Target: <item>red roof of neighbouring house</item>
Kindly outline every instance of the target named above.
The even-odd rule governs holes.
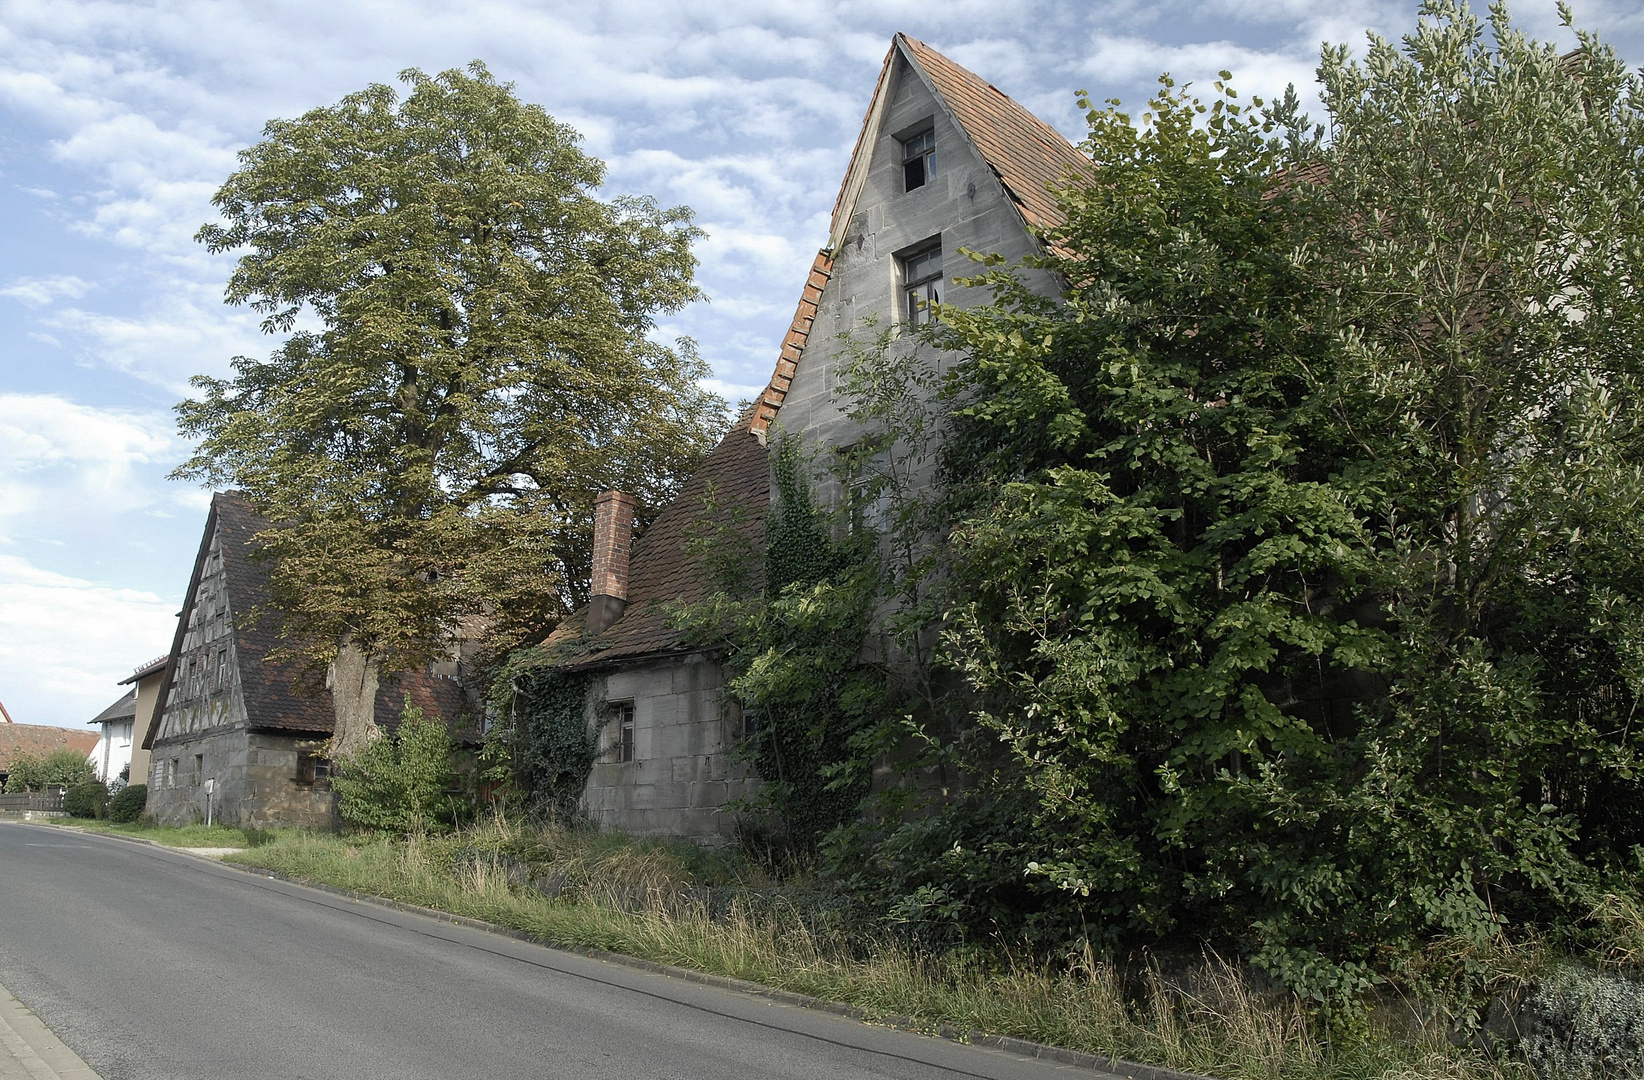
[[[88,756],[100,737],[95,733],[72,729],[20,723],[0,724],[0,771],[9,771],[11,763],[20,756],[42,758],[55,751],[67,748]]]

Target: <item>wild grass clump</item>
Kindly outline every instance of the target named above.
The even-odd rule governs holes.
[[[1237,1080],[1476,1080],[1500,1078],[1504,1070],[1478,1054],[1372,1015],[1348,1040],[1326,1041],[1300,999],[1259,982],[1237,965],[1210,953],[1167,972],[1156,963],[1116,964],[1086,946],[1058,959],[1032,958],[999,942],[936,954],[919,951],[862,927],[809,882],[777,882],[752,861],[671,841],[637,839],[550,824],[522,824],[494,817],[447,836],[287,834],[231,858],[236,862],[504,925],[554,945],[600,949],[826,998],[933,1031],[939,1026],[1011,1036]]]

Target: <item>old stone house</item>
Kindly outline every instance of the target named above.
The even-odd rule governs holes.
[[[237,493],[215,494],[157,694],[160,703],[141,745],[150,752],[147,811],[161,824],[181,824],[206,818],[208,796],[214,820],[247,827],[331,825],[334,803],[324,749],[334,724],[329,694],[291,662],[270,658],[278,642],[274,627],[253,614],[266,595],[266,570],[253,557],[254,536],[268,526]],[[396,725],[407,695],[429,714],[455,722],[467,705],[456,680],[427,671],[384,677],[376,699],[377,721],[390,730]]]
[[[757,551],[772,487],[767,445],[777,432],[798,437],[813,452],[847,448],[862,437],[836,394],[848,336],[870,326],[894,327],[926,320],[930,302],[969,307],[991,297],[954,281],[975,271],[960,249],[997,253],[1011,262],[1040,250],[1032,231],[1061,221],[1051,186],[1091,166],[1059,133],[992,85],[918,41],[899,34],[890,47],[834,209],[827,243],[814,260],[768,387],[676,497],[632,543],[633,503],[615,492],[601,496],[596,519],[593,601],[549,638],[572,653],[563,666],[595,675],[588,705],[589,722],[598,733],[598,755],[583,798],[588,814],[601,825],[639,833],[725,839],[736,827],[724,805],[759,782],[736,766],[733,743],[743,735],[741,717],[724,701],[721,670],[711,654],[690,648],[668,625],[664,604],[699,599],[711,590],[709,575],[685,551],[689,535],[702,524],[707,494]],[[1051,293],[1055,283],[1045,274],[1028,282]]]

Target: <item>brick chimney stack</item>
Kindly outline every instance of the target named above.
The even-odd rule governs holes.
[[[626,607],[635,503],[633,496],[617,491],[605,491],[595,501],[590,605],[585,626],[589,634],[597,635],[617,620]]]

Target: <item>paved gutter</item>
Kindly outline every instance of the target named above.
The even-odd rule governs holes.
[[[244,849],[175,847],[152,839],[52,823],[29,822],[47,827],[156,847],[257,876],[277,880],[359,902],[426,917],[559,951],[647,972],[760,997],[781,1003],[959,1043],[994,1048],[1007,1052],[1086,1069],[1126,1080],[1209,1080],[1213,1078],[981,1031],[944,1024],[934,1025],[905,1016],[877,1013],[821,998],[786,991],[743,980],[711,974],[606,951],[549,942],[527,932],[502,925],[312,881],[263,868],[223,861],[220,853]],[[73,1074],[74,1080],[98,1080],[82,1062],[85,1073]],[[0,1072],[0,1080],[12,1079]],[[40,1080],[56,1075],[47,1072]]]
[[[0,1080],[100,1080],[97,1074],[76,1054],[61,1042],[41,1020],[0,984]]]

